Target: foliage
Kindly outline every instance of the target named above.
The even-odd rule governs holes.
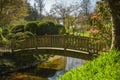
[[[0,24],[3,25],[15,24],[19,23],[23,23],[24,17],[27,16],[27,10],[28,10],[26,5],[25,2],[27,0],[0,0]]]
[[[86,16],[90,14],[91,10],[90,12],[92,5],[91,0],[82,0],[81,5],[82,11]]]
[[[34,35],[34,34],[28,31],[27,31],[23,33],[25,34],[23,35],[26,35],[26,38],[33,37]]]
[[[15,34],[13,33],[9,33],[6,37],[6,39],[11,40],[11,39],[15,39]]]
[[[34,34],[36,34],[38,29],[38,25],[34,22],[28,22],[25,26],[25,31],[29,31],[33,33]]]
[[[38,35],[43,35],[48,34],[49,30],[48,28],[48,24],[44,22],[42,22],[38,24],[37,36]]]
[[[25,17],[25,20],[30,21],[36,21],[38,18],[38,12],[36,8],[36,7],[35,3],[34,6],[30,6],[32,5],[28,2],[27,1],[28,7],[28,13],[29,15]]]
[[[73,16],[67,16],[67,18],[65,18],[65,29],[67,33],[73,32],[71,33],[74,34],[74,30],[76,26],[76,18]],[[72,28],[72,32],[71,30]]]
[[[57,28],[53,22],[47,21],[46,22],[42,22],[38,24],[38,28],[39,26],[37,33],[37,35],[47,35],[45,34],[50,35],[54,35],[58,34],[57,31],[58,33]]]
[[[31,66],[33,69],[33,66],[30,65],[34,65],[39,64],[42,62],[47,60],[49,60],[47,59],[53,55],[47,54],[49,55],[45,54],[41,54],[37,53],[39,54],[33,53],[34,54],[29,54],[29,51],[28,53],[24,52],[26,53],[22,52],[19,54],[13,54],[7,53],[3,53],[3,55],[0,55],[0,57],[3,57],[1,58],[0,59],[0,74],[5,73],[3,72],[8,72],[8,73],[13,70],[21,69],[22,70],[21,68],[25,68],[23,67],[27,66],[31,68]]]
[[[92,37],[96,37],[101,39],[102,40],[106,41],[106,45],[107,43],[109,48],[110,48],[112,37],[111,27],[111,23],[110,19],[111,21],[111,16],[110,12],[108,8],[108,6],[106,2],[98,2],[97,5],[97,12],[94,13],[91,17],[92,22],[92,26],[90,27],[92,27],[89,31],[89,32]]]
[[[51,10],[50,9],[50,14],[48,15],[52,15],[53,18],[57,20],[54,20],[59,22],[60,19],[61,24],[62,22],[64,26],[65,24],[65,19],[69,18],[69,16],[75,16],[77,20],[78,18],[78,17],[81,13],[81,6],[80,2],[76,3],[73,3],[73,1],[70,5],[66,5],[63,1],[58,1],[60,2],[56,1],[57,2],[53,4]]]
[[[52,22],[48,21],[44,22],[37,21],[34,21],[26,23],[26,25],[21,24],[13,26],[12,28],[10,27],[4,27],[4,26],[0,28],[0,35],[1,33],[0,37],[1,41],[6,42],[4,43],[9,43],[11,39],[20,40],[35,36],[46,35],[44,34],[52,35],[63,34],[65,31],[64,26],[63,26],[59,24],[55,24]]]
[[[45,22],[48,24],[49,34],[52,35],[58,34],[57,31],[57,27],[55,27],[55,24],[53,22],[49,21]]]
[[[11,33],[13,33],[24,32],[24,25],[16,25],[11,29]]]
[[[2,29],[2,34],[1,32],[2,36],[6,37],[4,36],[7,36],[9,34],[9,30],[7,29]]]
[[[35,3],[37,11],[39,11],[38,14],[39,12],[38,16],[38,20],[40,20],[40,22],[43,18],[43,13],[42,15],[45,5],[44,0],[35,0]]]
[[[13,39],[18,40],[22,40],[26,39],[30,37],[33,37],[35,35],[28,31],[25,32],[19,32],[15,34],[13,33],[9,33],[6,38],[6,39],[10,40]]]
[[[110,41],[111,39],[111,23],[110,18],[111,20],[110,10],[109,12],[107,3],[103,2],[98,2],[97,5],[97,12],[96,12],[91,16],[92,24],[92,29],[90,29],[90,32],[92,36],[97,37]]]
[[[65,27],[64,26],[60,24],[56,24],[55,27],[57,27],[58,31],[57,29],[58,32],[56,33],[61,34],[65,34],[66,30],[65,32]]]
[[[13,68],[15,66],[13,65],[14,63],[13,64],[10,60],[4,59],[0,59],[0,72],[6,72],[4,71],[9,70]],[[2,56],[3,56],[3,55],[2,54]]]
[[[120,76],[120,52],[116,51],[110,51],[112,52],[107,52],[102,54],[96,59],[94,59],[94,60],[87,63],[83,66],[73,69],[70,71],[66,73],[62,76],[57,79],[58,80],[119,80],[120,78],[119,74]]]
[[[15,34],[15,39],[17,40],[21,40],[25,39],[26,35],[23,34],[25,33],[20,32]]]

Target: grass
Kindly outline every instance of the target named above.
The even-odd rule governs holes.
[[[120,80],[120,52],[116,51],[109,51],[111,52],[107,52],[103,54],[102,54],[97,58],[92,61],[91,61],[80,67],[78,67],[74,69],[73,69],[70,71],[66,73],[62,76],[57,79],[58,80]]]
[[[79,36],[90,37],[90,33],[87,31],[83,33],[78,33],[81,35]]]

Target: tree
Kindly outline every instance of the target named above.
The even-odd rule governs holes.
[[[76,25],[76,18],[73,16],[68,16],[65,20],[65,26],[66,30],[65,28],[66,32],[67,33],[71,33],[71,31],[73,35],[74,33],[74,32]]]
[[[88,14],[92,11],[90,11],[91,9],[91,0],[82,0],[81,4],[82,12],[86,15],[90,15]]]
[[[111,41],[111,17],[110,10],[108,8],[108,4],[107,3],[103,1],[99,1],[98,3],[97,1],[97,6],[96,10],[91,16],[91,27],[89,31],[89,32],[91,36],[92,37],[101,39],[95,43],[103,43],[107,44],[106,47],[107,48],[103,48],[104,52],[106,49],[107,51],[109,47],[110,49]]]
[[[78,17],[81,13],[81,10],[80,3],[73,3],[69,5],[67,5],[63,2],[57,2],[54,4],[53,5],[50,11],[51,15],[56,19],[57,23],[59,19],[59,23],[62,23],[65,27],[66,31],[69,32],[70,27],[74,25],[75,27],[77,26],[73,24],[77,22],[78,22]],[[71,23],[70,25],[68,24]]]
[[[106,0],[108,3],[111,11],[112,21],[112,42],[111,49],[115,48],[116,49],[120,50],[120,0]]]
[[[35,3],[34,2],[34,6],[31,6],[29,2],[27,2],[28,6],[28,14],[29,14],[25,19],[25,20],[30,21],[36,21],[38,18],[38,11]]]
[[[26,0],[0,0],[0,24],[2,25],[13,24],[22,23],[24,21],[24,17],[27,16],[27,11]]]
[[[55,2],[57,3],[53,4],[51,9],[50,12],[53,16],[62,20],[63,26],[65,23],[65,18],[67,18],[67,17],[72,15],[77,16],[81,13],[81,10],[79,4],[77,3],[70,4],[69,6],[65,6],[67,5],[63,3],[65,2]]]
[[[45,6],[44,1],[45,0],[35,0],[35,2],[37,6],[38,14],[39,12],[38,20],[42,20],[43,18],[43,13],[42,15],[44,7]]]
[[[90,16],[92,4],[91,5],[91,0],[82,0],[81,5],[83,15],[84,13],[85,19],[85,24],[89,24],[90,22]],[[94,0],[92,0],[92,1],[93,1]]]

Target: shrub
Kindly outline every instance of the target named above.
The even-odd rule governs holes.
[[[10,33],[5,37],[9,40],[14,39],[18,40],[25,39],[31,37],[33,37],[35,35],[28,31],[25,32],[23,33],[24,32],[15,33],[17,34],[11,33]]]
[[[15,34],[15,38],[16,40],[20,40],[25,39],[25,37],[24,33],[20,32]]]
[[[62,76],[57,79],[58,80],[119,80],[120,78],[120,52],[114,51],[109,52],[111,53],[107,52],[106,53],[101,55],[96,59],[87,63],[84,65],[80,67],[73,69],[70,71],[69,71]]]
[[[25,25],[25,30],[28,31],[32,32],[34,34],[38,33],[37,32],[38,26],[36,22],[30,22]]]
[[[42,22],[38,24],[37,36],[38,35],[42,35],[49,34],[48,24],[46,22]]]
[[[37,35],[46,35],[44,34],[51,35],[55,35],[59,34],[60,30],[59,32],[59,28],[61,31],[62,29],[61,34],[63,30],[62,26],[63,27],[62,25],[56,25],[52,22],[48,21],[44,22],[42,22],[38,24],[39,30],[38,28]]]
[[[4,37],[9,34],[9,30],[7,29],[3,29],[2,32],[2,34]]]
[[[49,21],[45,22],[48,24],[49,33],[50,35],[54,35],[58,34],[58,30],[54,23]]]
[[[28,31],[26,31],[25,33],[24,31],[24,35],[27,36],[25,38],[33,37],[34,35],[34,34]]]
[[[8,40],[15,39],[15,34],[13,33],[9,33],[6,37]]]
[[[11,30],[12,33],[24,32],[24,25],[18,25],[14,26]]]
[[[57,33],[60,34],[65,34],[65,27],[64,26],[60,24],[56,24],[55,26],[57,29]]]

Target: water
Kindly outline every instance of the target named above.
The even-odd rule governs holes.
[[[71,69],[79,66],[83,64],[85,61],[81,59],[69,57],[67,57],[67,62],[65,70],[67,71]]]
[[[56,80],[56,78],[58,78],[61,74],[62,76],[65,72],[69,71],[69,70],[84,64],[85,61],[80,59],[69,57],[60,56],[56,55],[57,56],[52,57],[47,61],[35,67],[35,69],[31,68],[33,69],[26,70],[21,72],[16,72],[11,74],[5,78],[1,80],[9,79],[7,80],[19,80],[17,79],[22,80]]]
[[[81,65],[84,65],[82,64],[86,61],[80,59],[69,57],[65,58],[68,59],[66,61],[66,65],[65,69],[58,71],[56,73],[53,77],[49,77],[48,80],[54,80],[65,73],[66,72]]]

